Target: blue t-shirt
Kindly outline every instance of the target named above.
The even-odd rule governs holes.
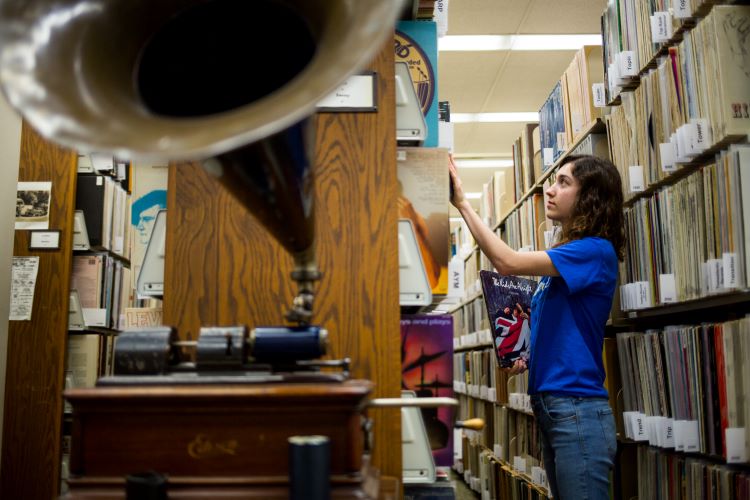
[[[563,395],[585,397],[608,397],[603,385],[605,376],[602,358],[604,331],[611,307],[616,286],[618,261],[614,248],[608,240],[597,237],[585,237],[546,251],[560,275],[560,277],[543,277],[532,299],[530,360],[529,365],[529,394],[547,392]]]

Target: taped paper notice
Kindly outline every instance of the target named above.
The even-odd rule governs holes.
[[[19,321],[30,320],[32,315],[32,309],[39,264],[39,256],[31,257],[13,257],[12,264],[12,272],[11,295],[9,320],[14,321]]]

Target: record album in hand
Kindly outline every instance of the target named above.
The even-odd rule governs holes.
[[[480,270],[480,278],[492,333],[496,356],[500,367],[505,368],[512,367],[517,359],[528,360],[530,342],[531,322],[531,300],[537,286],[537,281],[511,276],[503,276],[492,271]]]

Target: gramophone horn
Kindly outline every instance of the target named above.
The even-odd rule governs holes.
[[[291,319],[304,322],[309,318],[312,284],[319,275],[313,254],[311,147],[313,134],[307,121],[317,103],[349,75],[369,61],[388,35],[400,11],[402,0],[162,0],[151,2],[131,0],[7,0],[0,2],[0,80],[7,99],[39,133],[54,141],[83,152],[110,151],[117,157],[156,160],[203,160],[207,170],[216,176],[240,199],[295,258],[294,278],[301,287]]]

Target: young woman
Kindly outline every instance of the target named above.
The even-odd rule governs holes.
[[[624,245],[623,199],[621,179],[617,170],[610,162],[591,156],[573,156],[557,172],[554,183],[547,191],[546,215],[561,225],[563,235],[555,246],[547,251],[516,252],[495,235],[482,221],[467,202],[455,165],[451,160],[450,171],[453,192],[451,201],[465,220],[481,251],[485,253],[499,273],[505,275],[534,275],[542,277],[532,301],[529,371],[529,392],[542,439],[544,464],[552,495],[561,500],[608,499],[609,471],[613,465],[616,448],[615,423],[603,384],[605,377],[602,356],[604,332],[616,286],[618,259],[622,260]],[[520,373],[527,369],[526,363],[519,359],[509,373]]]

